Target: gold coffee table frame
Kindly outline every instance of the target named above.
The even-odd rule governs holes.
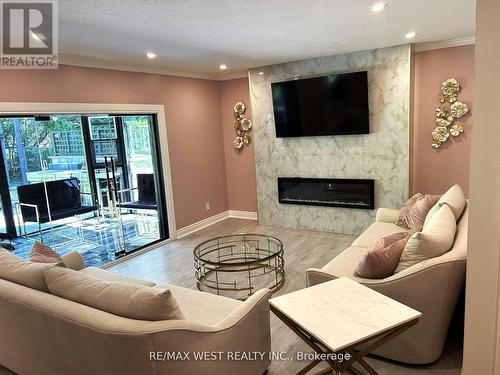
[[[213,238],[203,242],[196,246],[194,250],[194,257],[195,275],[198,289],[214,292],[219,295],[223,295],[244,300],[254,293],[257,288],[266,287],[274,292],[282,287],[285,279],[283,243],[278,238],[261,234],[237,234]]]

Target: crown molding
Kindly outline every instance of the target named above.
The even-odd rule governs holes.
[[[222,81],[240,78],[244,78],[248,77],[248,72],[239,72],[224,74],[212,74],[194,73],[182,72],[154,67],[140,66],[116,63],[115,61],[111,61],[88,58],[81,56],[59,54],[59,64],[64,65],[102,69],[141,73],[165,75],[188,78],[203,79],[209,80]]]
[[[239,72],[223,74],[213,74],[193,73],[183,72],[155,67],[140,66],[124,64],[118,64],[114,61],[111,61],[89,58],[82,56],[60,54],[59,59],[59,64],[66,65],[93,68],[114,70],[141,73],[166,75],[180,77],[220,81],[224,81],[233,79],[248,78],[248,72]],[[475,44],[475,36],[467,37],[448,40],[418,43],[413,44],[414,52],[420,52],[438,49]]]
[[[414,52],[420,52],[438,49],[468,45],[475,44],[475,36],[470,36],[472,37],[467,37],[448,40],[428,42],[422,43],[414,43]]]
[[[239,73],[234,73],[221,76],[217,79],[220,81],[223,81],[235,79],[244,78],[248,78],[248,72],[243,72]]]

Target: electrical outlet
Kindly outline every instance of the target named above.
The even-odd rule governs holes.
[[[210,202],[206,202],[205,205],[207,211],[211,210],[210,209]]]

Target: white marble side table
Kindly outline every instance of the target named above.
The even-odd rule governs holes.
[[[356,374],[363,373],[353,366],[356,362],[360,365],[370,374],[377,374],[375,370],[365,361],[363,357],[403,332],[418,322],[421,313],[356,282],[346,277],[343,277],[271,299],[270,304],[271,311],[291,329],[317,353],[319,358],[315,359],[301,370],[298,374],[306,374],[322,361],[326,361],[331,367],[318,374],[325,374],[330,373],[339,374],[343,371],[349,369]],[[338,360],[341,356],[345,356],[343,361]]]

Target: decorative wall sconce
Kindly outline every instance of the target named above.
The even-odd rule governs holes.
[[[242,101],[238,101],[234,106],[234,120],[235,118],[234,128],[236,133],[236,137],[233,142],[233,146],[238,152],[242,151],[245,145],[249,145],[251,140],[249,133],[252,127],[252,123],[245,115],[246,109],[246,105]]]
[[[447,141],[450,135],[456,137],[464,132],[463,124],[453,122],[457,119],[468,113],[468,108],[466,104],[456,100],[461,88],[456,79],[451,78],[441,83],[441,93],[438,98],[441,104],[435,110],[436,120],[436,126],[432,133],[432,147],[437,149],[445,142]]]

